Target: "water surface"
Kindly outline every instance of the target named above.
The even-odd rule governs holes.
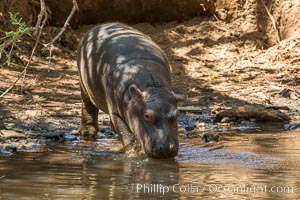
[[[221,133],[221,141],[208,145],[198,137],[180,139],[180,152],[174,160],[155,160],[143,158],[128,158],[122,154],[110,153],[104,150],[104,144],[109,145],[116,143],[116,139],[105,139],[87,143],[75,141],[71,142],[50,142],[45,144],[41,151],[29,153],[17,153],[12,156],[0,158],[0,199],[161,199],[272,199],[300,199],[300,143],[299,130],[289,132],[267,128],[257,132],[248,133],[236,132]]]

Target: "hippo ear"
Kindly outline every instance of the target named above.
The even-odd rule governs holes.
[[[188,96],[183,94],[179,94],[173,93],[174,96],[177,102],[184,101],[188,99]]]
[[[131,85],[129,88],[129,93],[131,97],[131,98],[136,99],[138,99],[142,97],[143,95],[141,90],[135,85]]]

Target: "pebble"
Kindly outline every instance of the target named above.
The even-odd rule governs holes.
[[[240,124],[245,125],[249,125],[250,123],[250,121],[249,121],[244,120],[240,122]]]
[[[114,138],[118,135],[113,132],[112,131],[110,128],[102,128],[100,129],[100,133],[99,137],[102,138]]]
[[[248,125],[244,126],[242,125],[237,128],[237,129],[241,131],[254,131],[259,127],[253,126],[248,126],[250,125],[246,126]]]
[[[294,130],[300,127],[300,123],[295,123],[297,124],[288,124],[284,125],[285,130],[290,130],[288,131]]]
[[[205,142],[206,142],[217,141],[215,142],[219,141],[219,135],[218,134],[206,133],[204,134],[203,134],[202,138],[203,138]]]
[[[24,145],[24,146],[26,150],[32,150],[37,149],[39,145],[35,143],[31,142],[27,143]]]
[[[101,127],[99,131],[102,133],[107,132],[111,132],[111,129],[106,127],[102,127],[102,129]]]
[[[15,123],[9,123],[5,125],[6,129],[12,129],[15,125]]]
[[[69,135],[65,135],[64,138],[66,141],[72,141],[77,139],[78,138],[74,135],[68,134]]]
[[[198,127],[205,127],[206,123],[204,122],[199,122],[195,125]]]
[[[9,156],[13,155],[13,153],[9,151],[3,150],[5,149],[0,149],[0,156]]]
[[[179,137],[185,138],[188,138],[188,134],[186,133],[181,133],[180,132]]]
[[[228,117],[223,117],[221,121],[221,123],[228,123],[232,120]]]
[[[62,131],[58,130],[57,131],[45,133],[44,136],[47,138],[57,138],[63,136],[64,133]]]
[[[4,130],[0,130],[0,139],[1,137],[6,139],[15,138],[25,138],[25,137],[24,133],[20,133],[13,130],[8,130],[2,129]]]
[[[71,131],[70,134],[73,135],[78,135],[79,134],[79,130],[75,129]]]
[[[202,132],[206,130],[206,127],[204,126],[202,126],[197,129]]]
[[[14,144],[6,143],[1,146],[5,149],[4,150],[12,152],[12,151],[16,151],[17,149],[17,148]]]
[[[186,131],[190,131],[194,129],[196,127],[192,126],[186,126],[184,127]]]
[[[222,127],[217,129],[219,130],[217,131],[229,131],[229,128],[227,127]]]

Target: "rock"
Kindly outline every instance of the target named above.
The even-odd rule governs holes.
[[[188,138],[188,134],[186,133],[181,133],[180,132],[179,137],[184,138]]]
[[[232,120],[228,117],[224,117],[221,119],[221,123],[228,123]]]
[[[1,131],[0,129],[0,138],[8,139],[15,138],[26,138],[25,134],[24,133],[20,133],[13,130],[6,130],[2,129]]]
[[[251,105],[246,105],[238,107],[237,107],[230,109],[223,109],[213,110],[212,112],[212,116],[218,121],[224,118],[225,117],[229,117],[246,118],[246,119],[250,118],[254,118],[258,121],[268,121],[281,122],[290,121],[290,117],[286,114],[280,111],[276,110],[268,109],[263,107]]]
[[[17,149],[17,148],[14,144],[6,143],[2,145],[4,150],[11,152],[18,150]]]
[[[12,129],[15,125],[15,123],[9,123],[5,125],[6,129]]]
[[[34,118],[38,116],[39,114],[39,110],[26,110],[25,113],[25,115],[31,118]]]
[[[13,153],[9,151],[3,150],[5,149],[0,149],[0,156],[9,156],[13,155]]]
[[[190,131],[194,129],[197,125],[196,121],[193,117],[186,115],[179,115],[178,120],[178,126],[179,128],[182,127],[186,130],[184,131]]]
[[[203,134],[202,138],[203,138],[205,142],[209,142],[214,141],[216,142],[219,141],[219,135],[218,134],[206,133],[204,134]]]
[[[116,134],[113,132],[112,131],[110,128],[100,128],[100,138],[115,138],[117,134]]]
[[[70,134],[73,135],[79,135],[79,130],[75,129],[71,131]]]
[[[251,125],[242,125],[238,127],[237,126],[237,130],[244,132],[252,132],[257,130],[258,128],[258,127]]]
[[[225,132],[223,131],[229,131],[229,128],[227,127],[220,127],[222,128],[217,128],[219,129],[217,130],[223,132],[221,131]]]
[[[192,126],[185,126],[184,129],[185,127],[185,131],[191,131],[196,127]]]
[[[37,149],[39,145],[35,143],[31,142],[24,144],[24,148],[27,150],[33,150]]]
[[[106,127],[101,127],[99,131],[102,133],[107,132],[111,132],[111,129]]]
[[[300,127],[300,123],[295,123],[297,124],[288,124],[284,125],[285,130],[290,130],[288,131],[294,130]]]
[[[245,125],[249,125],[250,123],[250,121],[244,120],[243,119],[240,123],[240,124]]]
[[[62,137],[64,134],[62,131],[58,130],[57,131],[51,132],[46,133],[44,134],[45,138],[49,138],[49,139]]]
[[[68,141],[72,141],[77,139],[78,138],[74,135],[69,134],[64,136],[64,140]]]
[[[206,125],[206,123],[204,122],[199,122],[195,125],[198,127],[205,127]]]

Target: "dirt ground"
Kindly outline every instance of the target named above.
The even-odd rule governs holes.
[[[218,107],[232,107],[244,105],[287,107],[286,112],[290,115],[300,115],[300,38],[283,40],[279,44],[269,47],[264,36],[258,33],[244,30],[244,21],[240,19],[228,22],[218,20],[214,17],[197,17],[183,22],[153,23],[145,23],[131,24],[136,28],[148,35],[164,50],[168,57],[172,70],[172,86],[175,92],[188,95],[189,99],[184,105],[202,106],[209,110]],[[39,56],[34,57],[34,63],[29,67],[25,80],[18,83],[16,87],[0,100],[0,119],[5,125],[1,128],[12,129],[26,133],[39,132],[71,132],[75,133],[80,123],[81,102],[76,63],[76,48],[80,37],[93,26],[82,26],[78,29],[67,31],[53,49],[53,57],[49,66],[46,53],[39,52]],[[9,67],[0,69],[0,94],[6,90],[14,81],[23,67]],[[109,125],[109,117],[102,113],[99,119],[101,125]],[[47,34],[44,39],[51,38],[59,28],[47,28]]]

